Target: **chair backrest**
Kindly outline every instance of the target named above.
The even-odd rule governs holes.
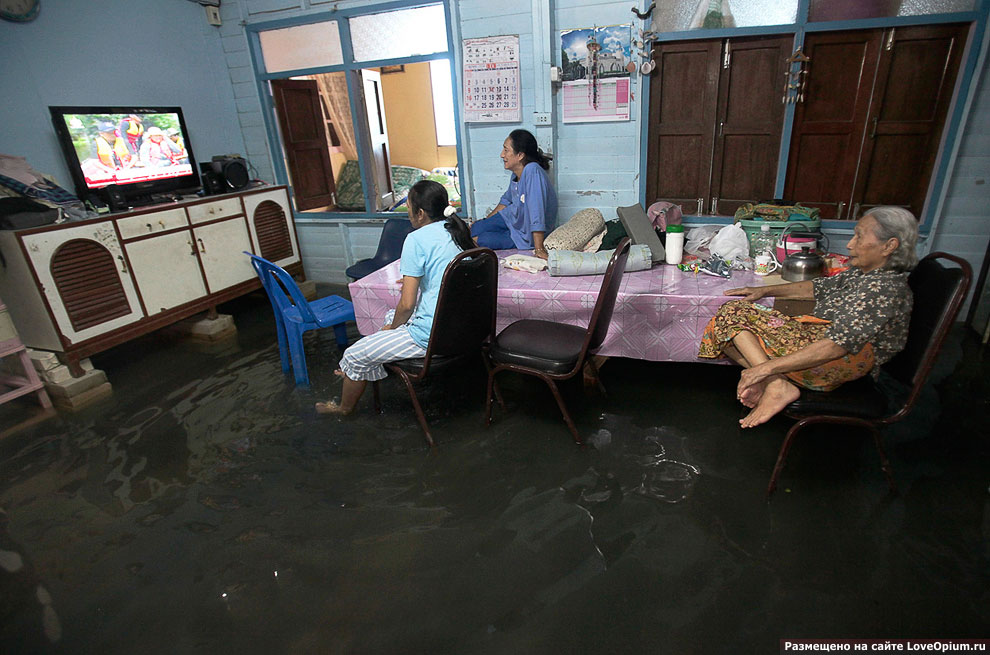
[[[410,220],[403,218],[390,218],[385,222],[376,253],[373,259],[382,265],[388,264],[400,258],[405,237],[415,229]]]
[[[619,290],[625,270],[631,242],[630,238],[624,237],[618,244],[606,270],[604,277],[588,328],[588,333],[581,359],[586,352],[595,352],[603,343],[607,334]]]
[[[282,315],[286,309],[294,305],[298,308],[303,323],[315,323],[317,319],[304,296],[295,281],[287,271],[273,263],[263,258],[244,251],[250,258],[274,309]]]
[[[480,352],[481,345],[494,337],[497,298],[498,258],[492,250],[485,248],[476,248],[459,253],[447,266],[441,284],[423,371],[424,376],[431,356],[455,356],[468,354],[474,351]]]
[[[895,416],[899,417],[908,411],[916,400],[967,294],[972,274],[969,262],[941,251],[930,254],[920,261],[907,280],[913,294],[913,306],[905,348],[883,366],[884,370],[905,385],[911,387],[911,391],[903,409]],[[944,259],[955,263],[959,267],[945,267],[938,259]]]

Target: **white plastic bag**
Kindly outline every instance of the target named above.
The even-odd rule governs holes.
[[[719,230],[709,244],[709,251],[727,261],[734,261],[741,260],[747,257],[749,253],[749,241],[744,229],[738,224],[730,224]]]
[[[708,253],[702,253],[701,250],[708,247],[711,240],[720,228],[716,225],[703,225],[689,229],[686,234],[686,242],[684,247],[684,251],[694,255],[703,256],[707,256]]]

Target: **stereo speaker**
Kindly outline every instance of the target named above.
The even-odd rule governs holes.
[[[119,186],[115,184],[105,186],[103,190],[105,194],[110,211],[124,211],[128,209],[128,202]]]
[[[200,163],[202,184],[207,194],[211,195],[244,189],[250,182],[247,163],[243,158],[236,156],[214,156],[210,162]]]

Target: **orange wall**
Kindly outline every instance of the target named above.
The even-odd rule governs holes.
[[[452,146],[437,147],[429,63],[405,64],[404,72],[383,74],[381,78],[390,148],[390,160],[393,165],[412,166],[427,170],[439,167],[456,167],[456,148]]]

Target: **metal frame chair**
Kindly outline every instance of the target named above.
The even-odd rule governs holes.
[[[493,400],[497,398],[501,407],[505,408],[494,378],[500,371],[507,370],[538,377],[549,386],[575,442],[579,445],[583,443],[555,382],[570,379],[581,372],[589,355],[594,353],[600,348],[607,334],[618,292],[625,269],[631,242],[629,238],[623,238],[619,243],[608,265],[589,324],[586,328],[548,321],[525,319],[512,323],[496,336],[487,353],[493,367],[489,365],[488,386],[486,401],[486,424],[491,425]]]
[[[396,361],[385,364],[387,370],[398,375],[407,388],[426,440],[431,447],[435,445],[429,426],[413,385],[429,376],[459,365],[468,357],[481,355],[483,345],[494,337],[497,300],[498,258],[491,249],[477,248],[460,252],[447,266],[440,287],[433,325],[424,357]],[[375,409],[380,412],[379,382],[375,382],[373,386]]]
[[[252,263],[273,308],[282,369],[284,373],[288,373],[291,365],[297,385],[309,385],[309,381],[302,336],[307,331],[333,326],[337,345],[342,350],[347,347],[348,341],[345,322],[355,320],[352,302],[335,295],[311,301],[307,300],[290,274],[274,263],[245,251]]]
[[[942,252],[934,252],[922,259],[907,280],[915,297],[907,341],[903,350],[883,366],[884,370],[910,389],[904,401],[891,412],[885,396],[869,376],[845,384],[831,392],[802,391],[799,399],[785,408],[784,415],[799,420],[789,430],[781,446],[767,489],[767,498],[773,494],[790,448],[796,435],[808,425],[827,423],[866,428],[871,432],[890,491],[896,494],[897,488],[889,462],[883,449],[880,428],[903,419],[913,408],[966,296],[973,275],[967,260]],[[939,259],[954,262],[959,268],[943,266]]]

